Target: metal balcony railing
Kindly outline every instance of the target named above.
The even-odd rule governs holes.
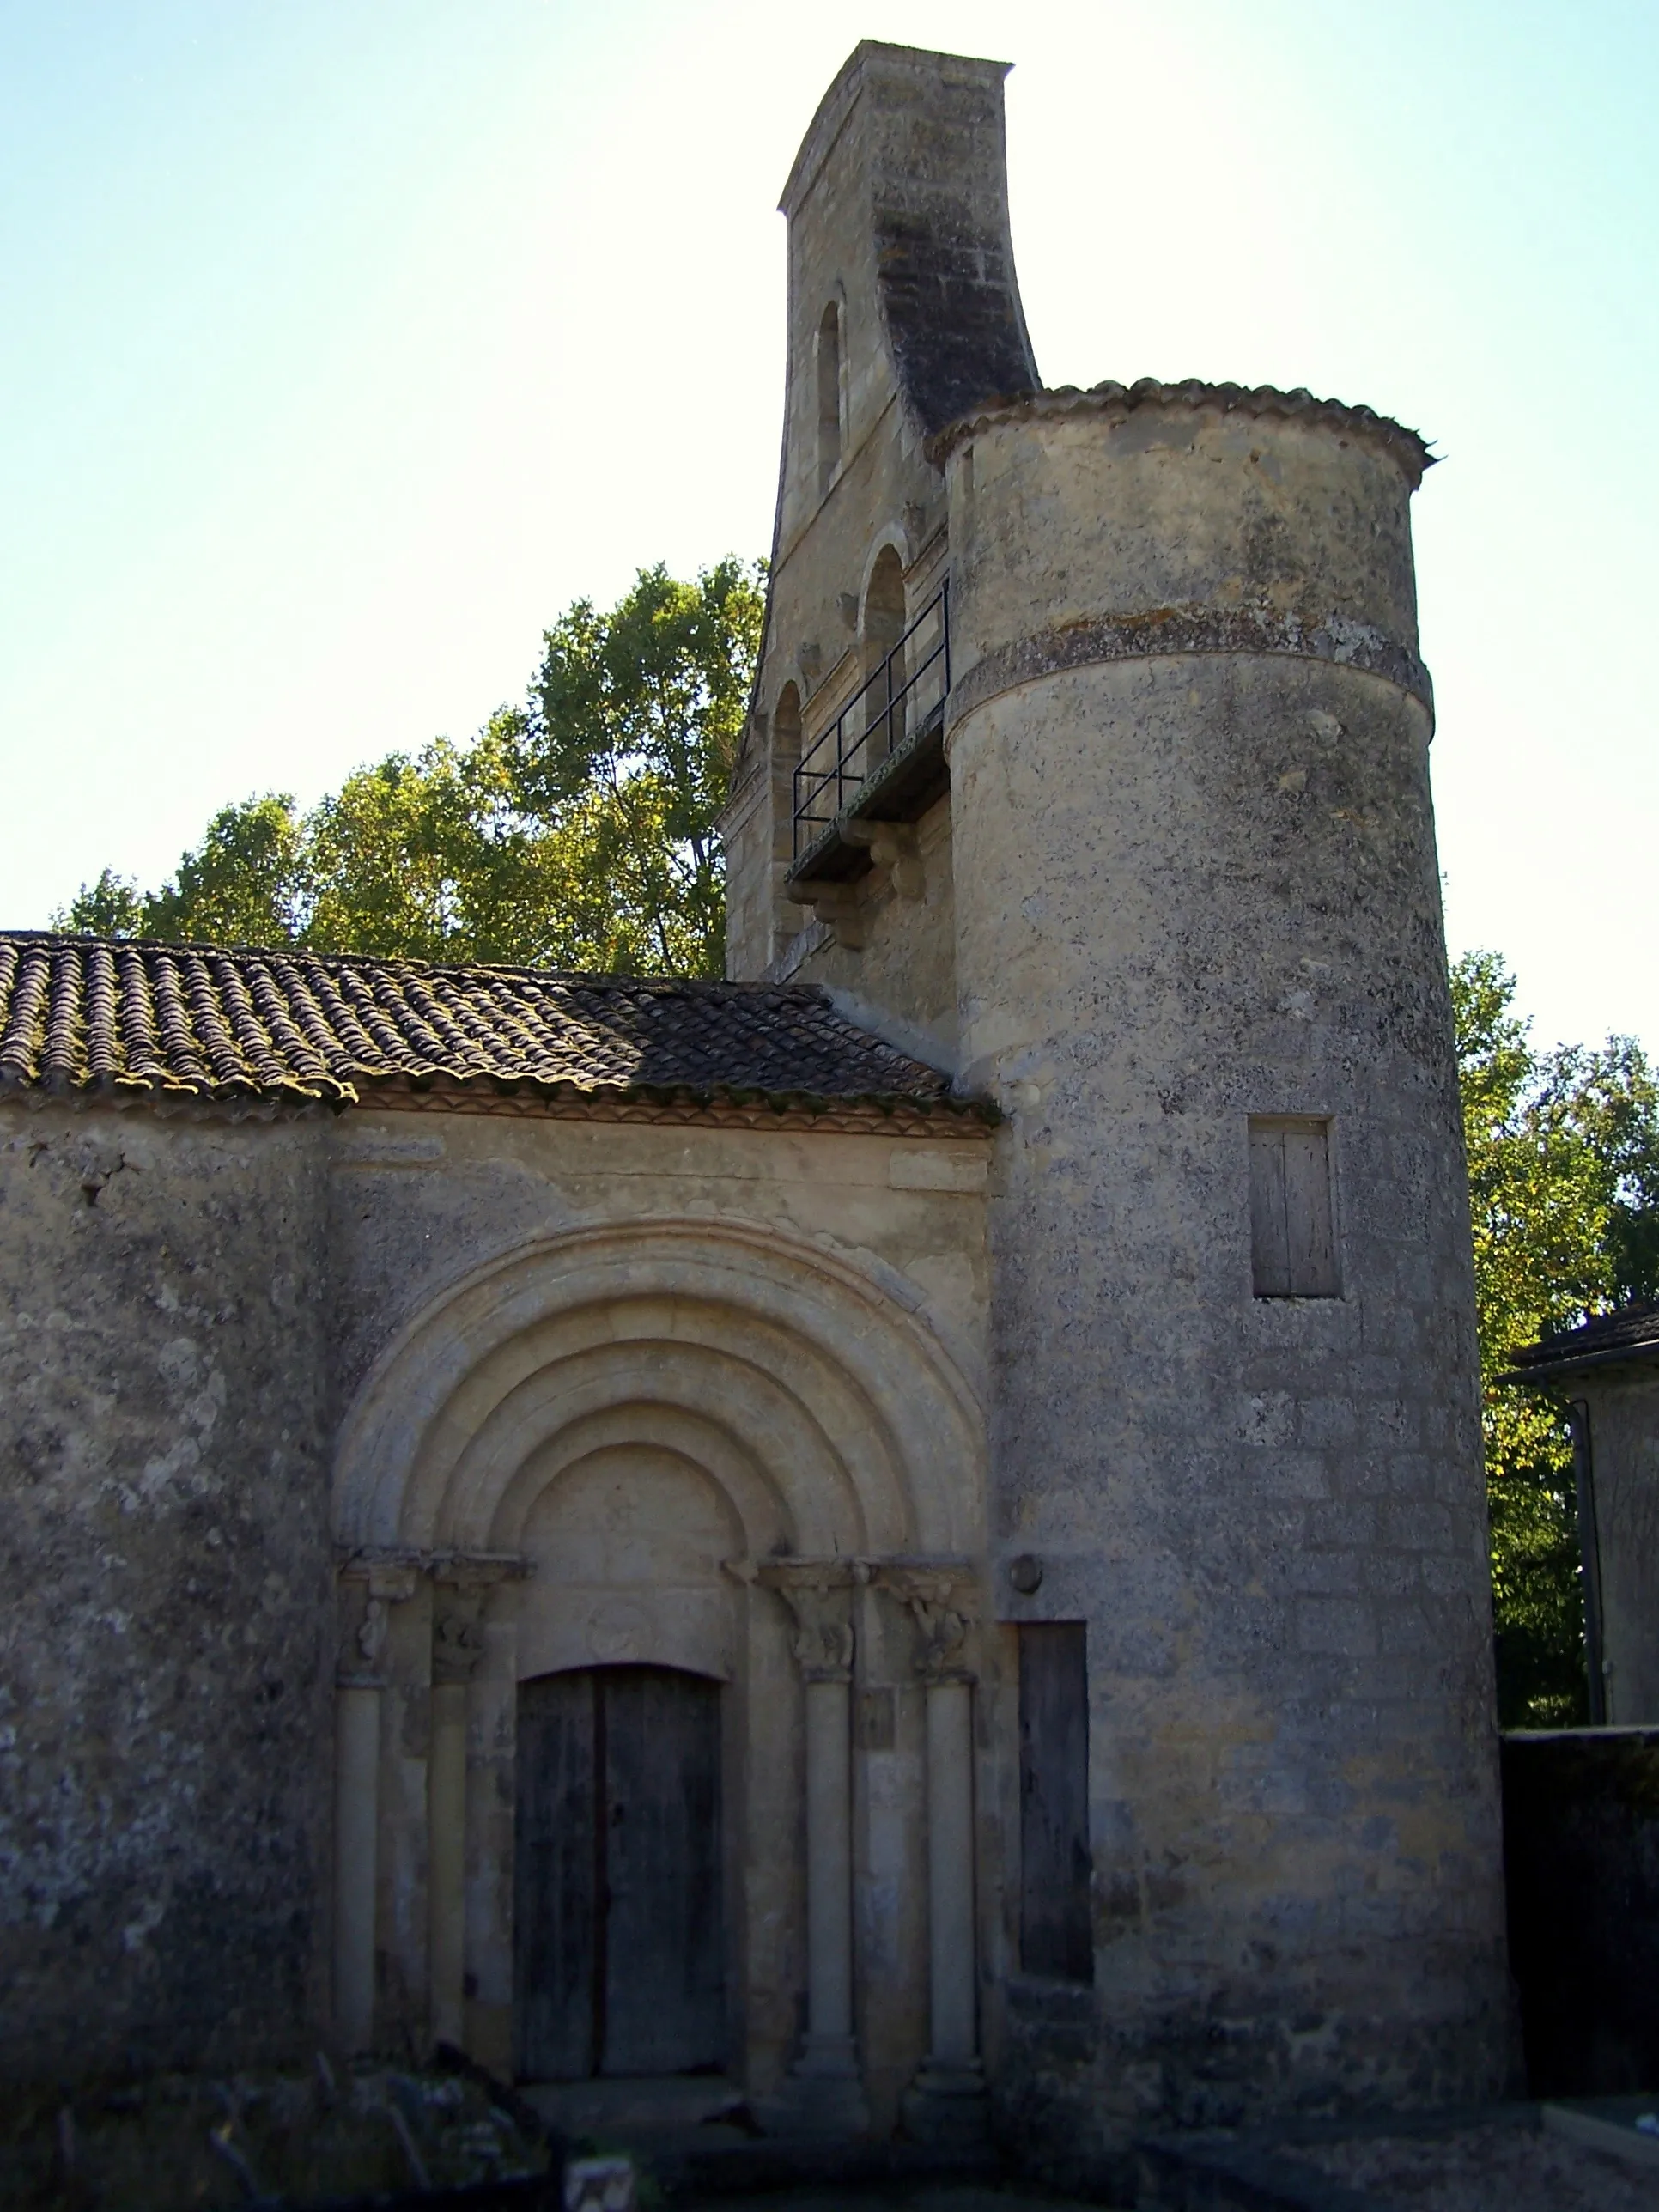
[[[826,730],[803,755],[793,775],[793,854],[797,861],[859,796],[865,786],[903,745],[907,737],[924,728],[951,689],[948,579]]]

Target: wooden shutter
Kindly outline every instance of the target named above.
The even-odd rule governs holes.
[[[1023,1972],[1086,1984],[1093,1979],[1088,1797],[1088,1710],[1085,1625],[1079,1621],[1018,1625],[1021,1810],[1020,1955]]]
[[[1333,1214],[1328,1121],[1316,1118],[1251,1116],[1249,1124],[1249,1191],[1254,1293],[1257,1297],[1340,1296]]]

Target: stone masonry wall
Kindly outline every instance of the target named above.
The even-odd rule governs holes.
[[[50,1106],[0,1108],[0,1509],[6,1599],[0,1635],[0,2070],[13,2080],[129,2064],[234,2064],[304,2053],[323,2005],[331,1577],[321,1414],[322,1127],[315,1121],[227,1124]]]

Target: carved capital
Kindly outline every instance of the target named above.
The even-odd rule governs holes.
[[[513,1554],[434,1553],[400,1547],[362,1547],[337,1554],[339,1638],[336,1681],[343,1687],[384,1687],[382,1664],[390,1627],[390,1607],[413,1598],[423,1578],[429,1577],[434,1587],[433,1679],[439,1683],[468,1680],[483,1649],[479,1618],[488,1590],[502,1581],[529,1576],[533,1564]]]
[[[854,1644],[848,1596],[845,1591],[787,1589],[780,1592],[790,1607],[796,1624],[792,1650],[805,1681],[850,1682]]]
[[[870,1579],[870,1569],[862,1561],[787,1559],[764,1562],[757,1566],[755,1579],[775,1591],[790,1608],[796,1626],[792,1650],[805,1681],[851,1682],[855,1635],[851,1622],[851,1593],[854,1587]]]
[[[916,1670],[928,1684],[972,1683],[977,1679],[972,1665],[971,1638],[976,1615],[975,1577],[968,1568],[946,1565],[895,1565],[879,1570],[878,1585],[907,1607],[919,1632],[920,1647],[915,1661]]]
[[[434,1686],[463,1686],[470,1682],[485,1650],[481,1618],[488,1585],[459,1586],[441,1581],[434,1586],[432,1650],[432,1680]]]
[[[339,1635],[336,1681],[343,1687],[382,1687],[382,1662],[390,1626],[390,1607],[413,1596],[418,1580],[418,1565],[398,1554],[374,1555],[359,1553],[342,1566],[337,1584],[339,1603]]]
[[[434,1686],[465,1686],[472,1680],[485,1650],[483,1619],[491,1592],[505,1582],[528,1577],[533,1571],[533,1563],[512,1554],[434,1554],[430,1565],[433,1585],[432,1680]]]

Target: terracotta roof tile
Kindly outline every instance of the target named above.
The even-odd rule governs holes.
[[[1554,1368],[1571,1369],[1580,1365],[1606,1364],[1623,1358],[1659,1356],[1659,1302],[1644,1302],[1595,1316],[1575,1328],[1515,1350],[1511,1356],[1515,1369],[1522,1371],[1516,1379],[1536,1379]]]
[[[1414,488],[1436,460],[1423,436],[1364,405],[1319,398],[1304,388],[1286,392],[1270,386],[1246,387],[1194,379],[1167,382],[1148,377],[1128,386],[1110,379],[1086,390],[1068,386],[1013,394],[969,410],[928,441],[927,453],[938,466],[958,442],[993,424],[1036,415],[1101,414],[1123,418],[1141,406],[1188,409],[1241,415],[1248,418],[1297,419],[1364,438],[1394,453]]]
[[[0,1093],[156,1095],[227,1101],[353,1103],[366,1088],[539,1093],[593,1099],[681,1098],[916,1109],[963,1115],[987,1109],[951,1096],[949,1079],[866,1033],[839,1015],[819,988],[619,978],[315,954],[291,948],[258,951],[14,931],[0,933]]]

